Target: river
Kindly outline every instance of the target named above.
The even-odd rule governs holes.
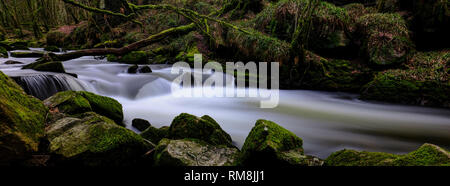
[[[78,79],[71,76],[30,70],[21,70],[22,64],[14,65],[7,65],[3,63],[8,60],[14,60],[26,63],[34,62],[35,58],[18,59],[14,58],[0,58],[0,70],[6,74],[22,82],[21,86],[42,97],[46,97],[64,89],[77,90],[84,90],[111,97],[119,101],[123,106],[125,121],[127,127],[137,132],[131,125],[132,118],[142,118],[148,120],[154,127],[169,126],[174,117],[184,112],[199,116],[209,115],[219,122],[222,128],[231,135],[235,144],[240,148],[243,144],[246,137],[258,119],[266,119],[276,122],[297,135],[303,139],[305,153],[325,158],[332,152],[346,148],[351,149],[397,153],[404,153],[412,151],[424,143],[432,143],[448,148],[450,144],[450,110],[362,101],[358,99],[358,95],[338,92],[327,92],[303,90],[281,90],[279,106],[273,109],[263,109],[259,107],[260,100],[255,98],[210,98],[206,97],[192,98],[176,98],[170,88],[171,82],[176,76],[171,74],[169,65],[150,65],[154,73],[144,74],[130,74],[126,72],[129,65],[108,62],[104,59],[96,59],[92,57],[83,57],[78,59],[68,61],[63,64],[67,72],[78,74]]]

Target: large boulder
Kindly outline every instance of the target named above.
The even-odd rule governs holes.
[[[281,79],[290,79],[290,81],[281,82],[281,87],[308,89],[334,91],[342,91],[359,92],[364,85],[371,81],[373,76],[371,70],[367,68],[349,61],[340,59],[327,59],[311,52],[307,51],[305,57],[305,62],[291,67],[286,66],[282,66],[280,70],[281,71],[280,76]]]
[[[232,140],[229,134],[226,133],[215,120],[208,116],[204,116],[200,118],[186,113],[182,113],[173,120],[171,125],[169,129],[168,138],[173,139],[179,139],[192,138],[202,140],[212,145],[223,145],[232,147]]]
[[[363,87],[361,91],[361,99],[384,101],[406,104],[421,105],[427,106],[450,107],[450,97],[448,93],[450,90],[450,80],[448,76],[450,69],[450,52],[446,51],[442,51],[438,52],[419,52],[413,56],[404,69],[395,69],[383,71],[376,75],[372,81]]]
[[[154,165],[159,166],[228,166],[235,165],[238,156],[239,150],[235,148],[213,146],[202,141],[185,139],[181,140],[176,140],[162,139],[158,145],[155,149],[154,156]]]
[[[111,120],[105,117],[92,112],[88,112],[74,117],[65,117],[49,125],[46,130],[46,134],[49,142],[49,151],[52,156],[52,160],[57,165],[92,166],[120,166],[139,165],[143,156],[152,146],[138,135],[131,131],[116,124]]]
[[[425,144],[418,149],[410,153],[402,155],[398,155],[386,153],[376,152],[372,152],[349,150],[343,150],[336,152],[332,154],[324,161],[327,166],[450,166],[450,153],[446,150],[435,145],[429,144]]]
[[[239,164],[247,166],[297,166],[295,165],[306,166],[321,165],[322,161],[320,159],[304,155],[302,146],[303,142],[301,138],[297,137],[296,135],[273,122],[265,120],[258,120],[247,137],[241,151],[241,155],[239,160]]]
[[[63,47],[65,44],[65,40],[67,36],[68,36],[70,32],[68,33],[63,32],[59,30],[54,30],[49,32],[48,32],[46,36],[46,43],[48,46],[52,46]]]
[[[1,72],[0,73],[0,164],[5,164],[12,163],[13,160],[19,160],[27,157],[32,152],[38,151],[38,149],[40,138],[44,136],[45,121],[45,117],[48,111],[47,107],[39,100],[28,95],[24,92],[22,88],[11,79]]]
[[[369,64],[373,66],[396,65],[406,63],[408,55],[413,48],[413,44],[410,39],[410,35],[405,21],[400,15],[395,13],[391,14],[376,13],[374,14],[368,14],[361,17],[357,20],[357,32],[361,38],[361,51],[366,58]]]
[[[313,12],[311,16],[307,16],[303,15],[306,11],[309,1],[305,0],[285,0],[268,7],[265,9],[249,22],[249,26],[250,26],[269,35],[274,36],[284,41],[291,42],[298,22],[298,17],[312,20],[312,31],[310,32],[308,44],[309,48],[314,51],[324,55],[325,54],[332,56],[339,55],[350,55],[356,53],[351,51],[350,40],[347,36],[347,29],[350,23],[350,17],[345,9],[326,2],[319,2],[317,9]]]
[[[60,92],[49,98],[44,101],[44,104],[48,106],[50,109],[55,110],[72,115],[80,114],[86,112],[92,111],[107,117],[115,121],[118,125],[123,125],[123,114],[122,105],[117,101],[109,97],[101,96],[88,92],[81,91],[77,92],[73,91],[66,91],[64,92]]]

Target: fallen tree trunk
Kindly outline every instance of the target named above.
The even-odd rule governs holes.
[[[44,59],[44,61],[52,60],[55,61],[65,61],[78,58],[85,56],[101,56],[105,55],[110,54],[121,56],[131,52],[150,45],[159,41],[160,41],[168,36],[178,34],[189,32],[195,30],[196,26],[193,22],[192,24],[171,28],[163,31],[156,34],[152,35],[145,39],[120,48],[102,48],[88,49],[76,51],[58,55],[54,54],[50,55],[50,59]]]

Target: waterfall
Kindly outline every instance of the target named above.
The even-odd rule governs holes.
[[[81,81],[69,75],[63,74],[35,74],[37,75],[32,75],[13,77],[12,78],[24,89],[26,93],[34,96],[42,100],[43,100],[53,95],[58,92],[70,90],[79,91],[93,91],[88,85]]]

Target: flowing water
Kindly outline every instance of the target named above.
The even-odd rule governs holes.
[[[152,65],[153,74],[126,74],[128,65],[107,62],[89,57],[78,58],[64,63],[67,72],[78,74],[78,79],[68,75],[21,70],[21,65],[8,65],[2,64],[8,60],[15,60],[30,64],[34,59],[0,59],[0,70],[14,78],[30,93],[42,99],[57,91],[66,90],[85,90],[117,99],[123,105],[125,121],[130,129],[134,130],[131,126],[131,120],[135,118],[142,118],[150,121],[152,125],[158,127],[170,125],[173,118],[183,112],[189,113],[200,116],[205,115],[210,115],[220,123],[223,129],[231,135],[236,145],[241,147],[246,137],[258,119],[272,120],[293,132],[304,140],[304,148],[306,153],[324,158],[333,152],[344,148],[395,153],[405,153],[415,149],[424,143],[432,143],[446,147],[450,147],[450,110],[368,102],[357,100],[358,95],[343,93],[297,90],[280,90],[280,105],[274,109],[259,109],[259,99],[253,98],[179,98],[174,96],[171,91],[171,81],[177,76],[172,74],[168,65]]]

